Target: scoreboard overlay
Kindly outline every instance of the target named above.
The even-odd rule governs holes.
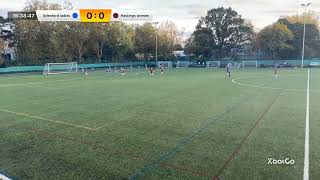
[[[113,21],[152,21],[153,17],[151,10],[132,10],[110,9],[81,9],[79,10],[48,10],[26,11],[14,11],[8,12],[8,18],[12,20],[37,20],[43,22],[69,22],[67,21],[74,22],[86,22],[90,23],[90,22],[94,23],[98,22],[105,23]]]

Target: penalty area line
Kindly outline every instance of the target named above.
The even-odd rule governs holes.
[[[309,116],[309,106],[310,88],[310,70],[308,67],[307,78],[307,87],[306,104],[306,108],[305,131],[305,138],[304,155],[304,165],[303,180],[309,180]]]
[[[24,113],[15,112],[13,111],[1,108],[0,107],[0,111],[8,113],[17,115],[22,116],[23,116],[36,119],[40,120],[47,121],[51,122],[65,125],[74,127],[88,130],[92,131],[96,131],[97,129],[98,128],[93,128],[85,126],[78,125],[64,122],[50,119],[42,117],[31,115]]]

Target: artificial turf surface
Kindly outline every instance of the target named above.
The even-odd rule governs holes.
[[[162,76],[157,74],[151,78],[145,70],[129,72],[126,76],[114,75],[108,76],[102,71],[89,72],[87,78],[80,74],[71,74],[48,76],[33,74],[20,74],[0,75],[0,173],[14,179],[225,179],[302,179],[303,175],[305,119],[306,103],[307,69],[296,69],[280,70],[278,78],[272,76],[272,69],[247,69],[235,70],[233,75],[234,81],[225,77],[224,69],[174,69],[168,71]],[[318,111],[320,107],[320,96],[319,69],[310,69],[310,179],[320,178],[320,143],[320,115]],[[289,158],[296,162],[292,165],[268,165],[268,158],[282,159]]]

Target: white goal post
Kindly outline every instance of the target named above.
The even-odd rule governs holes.
[[[242,61],[242,68],[258,68],[258,61]]]
[[[67,63],[46,63],[44,67],[43,74],[46,75],[52,75],[61,74],[70,73],[74,73],[78,72],[78,66],[76,62],[71,62]]]
[[[157,63],[157,67],[159,67],[163,66],[165,68],[172,68],[173,66],[172,65],[172,61],[158,61]]]
[[[206,68],[220,68],[220,61],[206,61]]]
[[[189,66],[189,61],[177,61],[176,68],[188,68]]]

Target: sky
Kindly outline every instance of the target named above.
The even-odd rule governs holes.
[[[154,21],[162,22],[168,20],[175,22],[180,28],[184,28],[186,36],[190,35],[193,31],[200,17],[205,16],[207,10],[221,6],[227,7],[231,7],[234,9],[246,19],[252,23],[257,31],[270,24],[276,21],[280,16],[301,14],[304,10],[300,5],[302,3],[311,2],[312,4],[309,9],[314,11],[319,12],[319,20],[320,18],[320,0],[156,0],[158,1],[152,0],[70,0],[75,8],[75,9],[86,8],[101,8],[136,9],[144,9],[153,11]],[[0,0],[0,16],[6,16],[7,11],[20,10],[23,8],[26,0]],[[65,0],[46,0],[50,3],[63,3]]]

